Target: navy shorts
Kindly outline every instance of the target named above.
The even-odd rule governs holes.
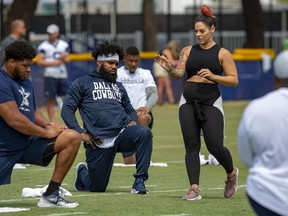
[[[55,154],[54,149],[56,138],[51,139],[41,138],[34,138],[31,142],[27,147],[27,148],[20,151],[8,153],[0,153],[0,185],[5,184],[10,184],[11,180],[11,176],[13,168],[16,163],[31,164],[42,166],[46,166],[50,163],[53,158]]]
[[[47,77],[45,77],[44,80],[44,95],[47,99],[51,99],[56,97],[57,96],[63,96],[67,93],[70,84],[68,79],[62,79],[64,78],[59,79]]]

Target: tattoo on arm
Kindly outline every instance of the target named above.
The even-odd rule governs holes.
[[[175,69],[178,70],[185,70],[185,66],[186,62],[180,60]]]
[[[185,73],[185,65],[187,60],[187,56],[186,58],[185,54],[188,49],[188,47],[184,47],[181,52],[180,55],[178,64],[174,67],[172,68],[171,75],[173,78],[178,79],[182,77]]]

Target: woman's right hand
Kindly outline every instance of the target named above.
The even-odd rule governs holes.
[[[171,71],[172,69],[172,65],[167,58],[163,55],[157,54],[154,59],[156,63],[158,63],[161,67],[167,71]]]

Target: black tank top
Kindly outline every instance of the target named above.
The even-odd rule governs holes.
[[[212,47],[206,50],[201,48],[199,44],[193,45],[186,63],[187,80],[188,79],[195,75],[196,75],[199,70],[205,68],[209,69],[213,74],[217,75],[221,75],[223,71],[223,69],[219,61],[218,55],[221,48],[218,44],[216,44]]]

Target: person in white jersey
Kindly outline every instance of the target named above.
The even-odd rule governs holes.
[[[48,39],[44,41],[38,46],[37,63],[39,66],[44,67],[44,95],[46,99],[47,110],[50,121],[55,121],[55,107],[56,97],[59,98],[63,97],[66,93],[69,87],[69,83],[67,70],[65,64],[70,62],[69,53],[69,44],[65,41],[59,38],[59,28],[56,24],[52,24],[47,27]],[[58,105],[61,106],[61,102],[58,101]]]
[[[269,93],[264,96],[250,102],[244,111],[243,115],[238,128],[238,151],[240,159],[249,169],[249,173],[247,179],[246,192],[250,203],[257,215],[267,215],[271,216],[280,215],[288,215],[288,159],[287,155],[288,149],[287,135],[288,119],[288,68],[287,64],[288,60],[288,50],[281,52],[276,58],[274,62],[274,73],[276,90]]]
[[[157,103],[158,97],[157,87],[155,83],[154,79],[150,70],[141,68],[139,67],[140,59],[140,53],[138,48],[134,46],[129,46],[125,51],[125,55],[124,59],[125,65],[119,68],[117,72],[117,81],[121,82],[126,90],[128,94],[129,98],[134,109],[136,109],[138,117],[138,124],[146,125],[152,129],[153,121],[153,117],[151,112],[156,103]],[[122,153],[124,162],[126,164],[135,164],[136,162],[135,152],[126,152]]]

